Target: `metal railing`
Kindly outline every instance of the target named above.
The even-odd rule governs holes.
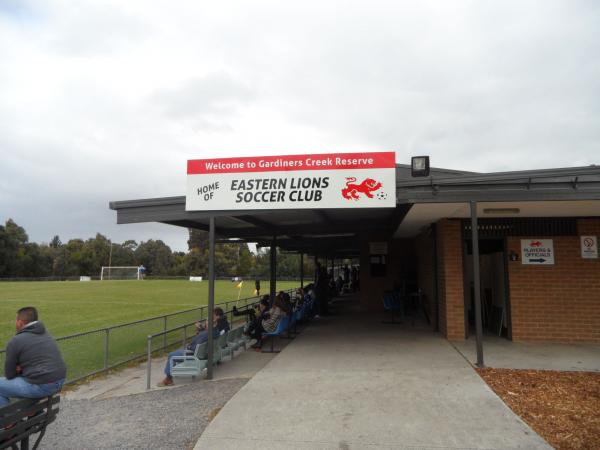
[[[174,347],[186,348],[187,343],[195,335],[195,321],[171,329],[148,335],[146,347],[146,389],[150,389],[151,385],[151,375],[152,355],[158,353],[164,353],[165,351]],[[231,315],[229,322],[232,329],[240,323],[245,322],[245,317],[235,317],[232,310],[226,309],[224,311],[226,315]],[[254,302],[238,307],[238,311],[244,311],[258,304],[258,299]],[[206,328],[207,323],[207,317],[201,321]],[[158,341],[159,345],[154,344]]]
[[[152,343],[152,353],[166,350],[187,341],[194,334],[189,329],[196,321],[206,321],[208,306],[204,306],[127,323],[74,334],[57,338],[57,343],[67,366],[67,385],[92,376],[103,373],[122,365],[147,357],[147,342],[149,336],[162,337],[160,344],[156,346]],[[214,305],[223,308],[230,322],[234,324],[233,306],[237,305],[240,310],[250,307],[258,302],[257,296],[223,302]],[[0,371],[3,372],[6,354],[4,349],[0,349]],[[285,292],[294,292],[294,288]],[[178,335],[175,330],[182,330]]]
[[[195,331],[195,321],[177,327],[152,334],[147,336],[146,355],[146,389],[151,389],[151,375],[152,355],[159,352],[163,352],[169,348],[178,347],[181,343],[181,348],[185,348],[189,338],[193,338]],[[230,315],[229,322],[232,329],[238,324],[246,321],[245,316],[236,317],[233,313],[233,308],[227,307],[232,303],[237,303],[237,301],[224,302],[226,306],[224,310],[225,316]],[[255,297],[253,297],[254,301],[237,307],[238,311],[245,311],[257,305],[260,301]],[[283,291],[291,295],[295,292],[297,288],[294,288]],[[153,345],[156,338],[163,344],[158,346]],[[206,317],[202,321],[206,326]],[[187,330],[194,326],[189,334]],[[219,306],[223,306],[222,302]]]

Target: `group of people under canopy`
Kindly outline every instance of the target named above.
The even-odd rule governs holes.
[[[234,316],[247,316],[247,321],[244,327],[244,333],[255,342],[250,347],[256,350],[261,350],[263,343],[263,336],[267,333],[275,332],[282,318],[295,312],[304,306],[305,302],[309,302],[313,307],[309,313],[316,317],[329,314],[327,304],[329,300],[328,284],[324,284],[325,289],[318,290],[316,284],[311,284],[303,288],[297,288],[293,296],[281,290],[271,303],[270,295],[264,295],[254,307],[246,310],[238,310],[235,306],[232,312]],[[171,373],[171,361],[173,357],[191,354],[195,351],[196,346],[208,341],[208,329],[200,322],[196,322],[196,334],[186,347],[169,353],[164,369],[165,377],[157,386],[172,386],[174,382]],[[231,329],[223,308],[217,307],[213,311],[213,340]]]

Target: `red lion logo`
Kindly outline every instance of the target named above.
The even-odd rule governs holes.
[[[346,188],[341,190],[342,195],[345,199],[352,200],[357,200],[360,198],[358,194],[361,193],[365,195],[369,198],[373,198],[372,192],[376,191],[382,187],[381,183],[369,178],[366,179],[359,184],[355,184],[357,178],[353,177],[347,177]]]

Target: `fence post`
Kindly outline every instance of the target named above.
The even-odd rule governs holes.
[[[166,315],[163,317],[164,321],[164,325],[163,329],[164,333],[163,338],[163,350],[166,349],[167,345],[167,333],[166,335],[167,329],[167,317]]]
[[[151,386],[151,365],[152,343],[152,335],[148,335],[147,340],[147,355],[146,376],[146,383],[147,381],[146,389],[149,390]]]
[[[109,336],[110,328],[106,328],[104,347],[104,370],[108,370],[109,352]]]

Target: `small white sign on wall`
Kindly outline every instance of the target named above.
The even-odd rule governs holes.
[[[589,259],[593,259],[598,258],[598,242],[596,236],[580,236],[581,244],[581,254],[582,258]]]
[[[373,255],[387,255],[388,253],[388,243],[386,242],[370,242],[369,244],[370,254]]]
[[[554,265],[554,258],[553,239],[521,239],[521,244],[522,264],[527,265]]]

